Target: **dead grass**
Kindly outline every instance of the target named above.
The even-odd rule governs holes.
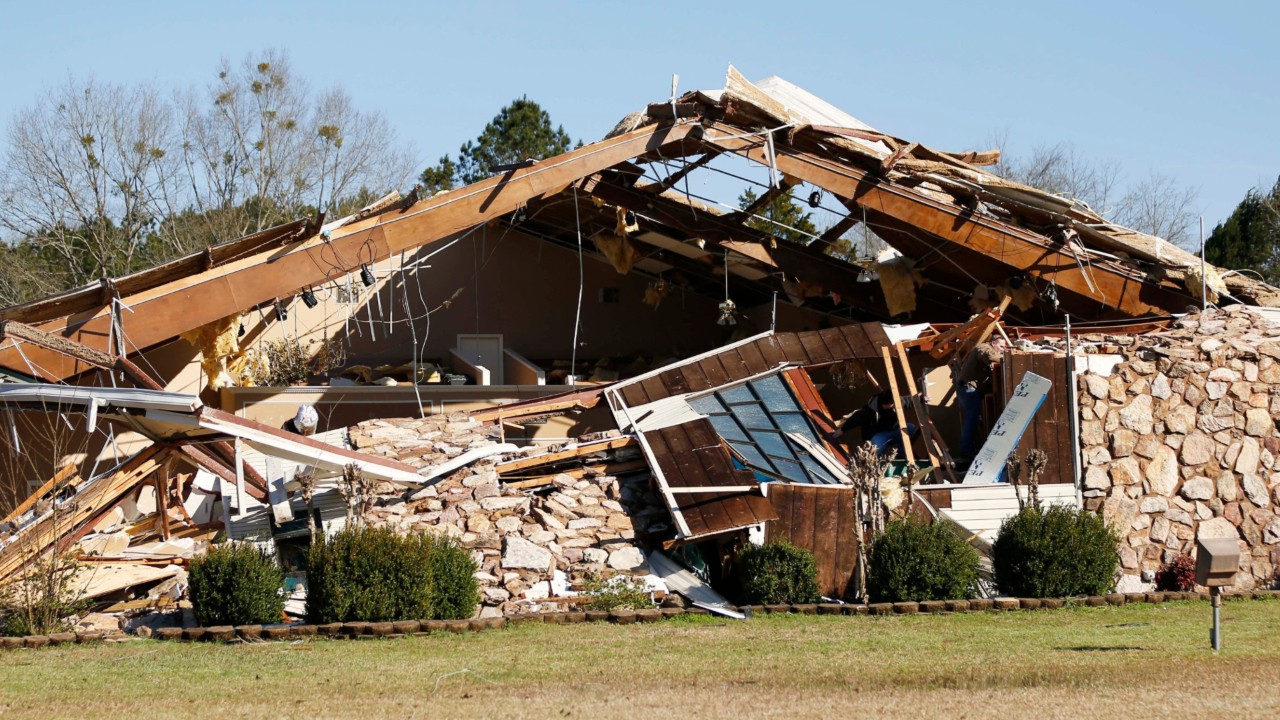
[[[0,653],[0,717],[207,717],[211,718],[352,717],[529,717],[725,717],[729,718],[878,716],[1071,718],[1144,715],[1152,717],[1280,717],[1280,601],[1229,602],[1224,609],[1225,650],[1217,657],[1207,650],[1208,603],[1179,603],[1024,613],[872,618],[774,616],[743,623],[693,617],[654,625],[525,626],[475,635],[342,642],[268,643],[246,646],[138,642],[102,647],[72,647]]]

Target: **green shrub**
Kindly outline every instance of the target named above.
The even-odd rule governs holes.
[[[817,573],[816,563],[812,553],[794,546],[784,540],[769,543],[762,546],[750,545],[740,553],[736,570],[738,591],[742,602],[749,604],[815,603],[820,597],[816,579]]]
[[[470,617],[478,601],[478,590],[474,575],[476,568],[468,553],[450,540],[423,533],[401,536],[386,528],[358,528],[343,531],[311,545],[307,563],[307,620],[313,623],[360,621],[374,622],[413,619],[449,619]]]
[[[1028,508],[1003,522],[992,550],[992,559],[997,589],[1007,595],[1023,597],[1058,597],[1105,594],[1112,589],[1118,560],[1118,535],[1097,515],[1084,509],[1051,506],[1047,509]]]
[[[892,521],[871,545],[868,561],[867,586],[872,602],[890,602],[955,599],[972,597],[978,578],[979,555],[972,547],[941,523],[925,524],[914,519]]]
[[[284,573],[273,557],[256,547],[248,544],[227,543],[211,548],[205,555],[192,558],[189,571],[190,598],[197,623],[203,626],[276,623],[281,622],[285,598],[282,593]]]
[[[578,605],[585,610],[595,610],[610,611],[616,609],[648,609],[656,606],[643,581],[632,576],[620,575],[605,579],[593,573],[585,579],[583,594],[587,601]]]

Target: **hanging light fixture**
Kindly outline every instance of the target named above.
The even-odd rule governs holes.
[[[810,207],[815,209],[820,206],[821,196],[821,191],[815,190],[808,196],[808,203]]]
[[[724,254],[725,300],[718,305],[719,317],[716,324],[723,326],[728,325],[736,325],[736,304],[729,298],[729,279],[728,250],[726,249]]]
[[[287,309],[283,302],[278,299],[275,302],[274,307],[278,322],[287,320],[288,314]]]
[[[360,276],[362,284],[366,287],[370,287],[374,285],[376,281],[376,279],[372,271],[366,263],[361,263]]]
[[[301,293],[301,298],[306,307],[310,308],[314,308],[318,306],[319,302],[312,288],[308,288]]]

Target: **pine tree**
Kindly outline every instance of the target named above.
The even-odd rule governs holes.
[[[1280,284],[1280,179],[1275,186],[1266,194],[1255,189],[1250,191],[1226,221],[1216,226],[1205,244],[1205,257],[1207,261],[1224,268],[1236,270],[1251,270],[1260,274],[1269,283]]]
[[[809,212],[802,210],[788,190],[754,212],[755,217],[746,222],[748,226],[783,240],[800,244],[808,244],[818,232]],[[738,198],[739,206],[744,209],[750,207],[760,197],[749,187]]]
[[[535,102],[523,95],[501,109],[474,141],[468,141],[461,146],[456,163],[447,154],[435,165],[425,169],[419,179],[427,193],[433,193],[482,180],[494,174],[494,167],[517,163],[527,159],[540,160],[567,152],[574,145],[562,126],[553,127],[549,114]]]

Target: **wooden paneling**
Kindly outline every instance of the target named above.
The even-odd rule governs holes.
[[[840,599],[853,592],[859,540],[854,515],[854,494],[853,488],[774,483],[770,485],[768,498],[779,518],[766,524],[766,540],[771,541],[784,539],[796,546],[813,552],[817,564],[819,589],[823,596]]]
[[[698,392],[742,380],[786,363],[805,365],[823,365],[849,359],[880,358],[879,347],[888,347],[889,341],[879,322],[861,325],[852,325],[795,333],[778,333],[737,347],[727,348],[697,361],[684,363],[641,381],[627,384],[619,390],[629,408],[685,392]]]
[[[644,434],[655,456],[668,486],[673,488],[692,487],[756,485],[758,481],[750,471],[735,468],[728,450],[716,434],[708,420],[702,419]],[[689,529],[689,537],[703,536],[747,527],[774,519],[778,516],[767,499],[756,493],[681,493],[675,495],[675,502]]]
[[[1066,355],[1057,353],[1013,353],[1008,356],[1005,371],[1010,388],[1015,386],[1028,371],[1049,379],[1052,384],[1044,402],[1033,418],[1016,450],[1023,457],[1030,449],[1039,449],[1046,453],[1048,460],[1046,468],[1039,481],[1044,484],[1074,483],[1073,452],[1070,431],[1070,413],[1074,411],[1071,400]]]

